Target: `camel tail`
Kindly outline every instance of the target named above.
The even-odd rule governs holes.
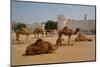
[[[80,31],[80,28],[76,28],[75,32],[73,33],[76,34]]]
[[[92,39],[88,39],[88,41],[94,41]]]
[[[31,54],[25,53],[21,55],[24,56],[28,56],[33,55],[35,54]]]

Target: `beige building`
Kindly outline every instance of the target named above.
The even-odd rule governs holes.
[[[34,23],[29,26],[34,30],[36,28],[40,28],[44,30],[45,24],[39,23]]]
[[[96,29],[95,25],[96,27],[95,23],[96,24],[95,20],[71,20],[67,22],[66,26],[67,26],[72,29],[75,30],[76,28],[80,28],[81,29],[80,33],[85,34],[95,34]]]

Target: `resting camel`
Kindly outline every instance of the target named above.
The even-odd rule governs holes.
[[[92,41],[92,39],[87,38],[81,34],[79,34],[78,37],[75,38],[75,41]]]
[[[80,30],[81,29],[77,28],[76,29],[73,33],[72,29],[71,29],[66,26],[61,30],[59,30],[58,35],[60,37],[62,37],[62,35],[66,35],[67,36],[68,34],[68,45],[72,45],[74,44],[70,44],[70,40],[71,36],[79,32]]]
[[[44,54],[51,53],[55,51],[58,47],[58,44],[56,44],[52,45],[51,43],[47,41],[43,41],[42,39],[38,39],[35,43],[31,44],[28,46],[27,47],[25,52],[26,53],[22,55],[31,55]]]

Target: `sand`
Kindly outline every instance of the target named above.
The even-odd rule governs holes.
[[[84,61],[92,61],[96,60],[95,57],[95,35],[84,35],[87,37],[93,39],[93,41],[89,42],[88,41],[84,42],[75,42],[74,40],[77,35],[73,35],[71,38],[71,44],[72,42],[73,46],[60,46],[54,53],[46,54],[37,55],[29,56],[22,56],[22,54],[24,54],[26,48],[29,44],[33,43],[38,39],[33,37],[35,36],[31,35],[28,39],[29,40],[24,39],[26,38],[25,36],[21,36],[20,39],[20,43],[16,42],[15,40],[15,36],[13,33],[12,37],[12,41],[13,39],[12,44],[12,56],[11,54],[12,58],[11,56],[12,61],[12,65],[21,65],[34,64],[38,64],[53,63],[68,62]],[[41,38],[44,40],[51,42],[53,44],[55,44],[57,37],[58,36],[50,37],[43,37],[43,39],[40,35],[40,39]],[[67,36],[63,36],[64,40],[65,40],[64,43],[67,43]]]

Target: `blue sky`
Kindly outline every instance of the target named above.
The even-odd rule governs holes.
[[[30,23],[41,22],[46,22],[48,20],[52,20],[57,21],[57,16],[60,15],[64,15],[69,18],[72,19],[81,20],[79,19],[84,19],[84,15],[87,14],[87,19],[89,19],[94,20],[95,18],[95,7],[93,6],[84,6],[74,5],[70,5],[66,4],[68,5],[56,4],[41,3],[27,2],[23,2],[13,1],[12,4],[12,20],[14,21],[28,23],[32,24]]]

